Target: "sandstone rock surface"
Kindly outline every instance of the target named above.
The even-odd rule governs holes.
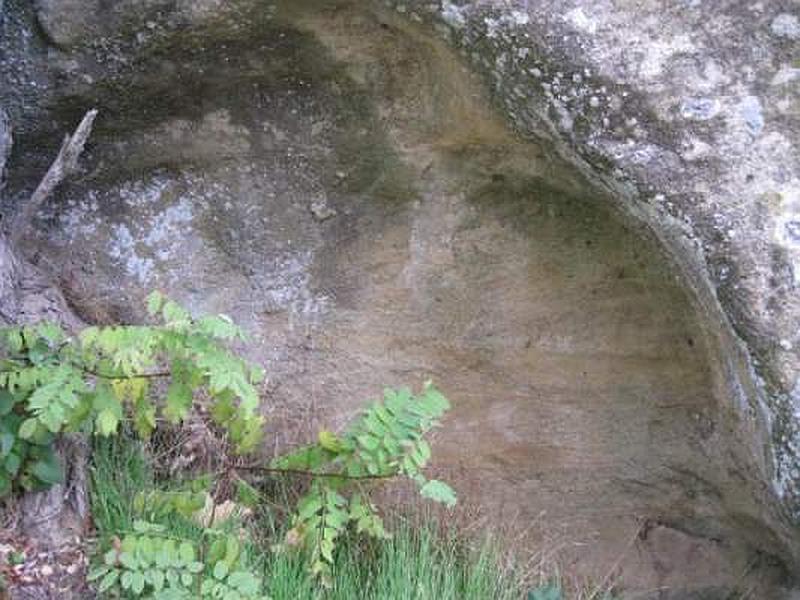
[[[41,237],[28,243],[25,253],[56,277],[75,310],[85,321],[135,320],[142,296],[156,286],[199,310],[227,311],[256,334],[250,351],[273,375],[268,399],[277,446],[301,437],[316,425],[336,426],[381,386],[436,378],[457,407],[437,443],[441,469],[457,479],[462,497],[485,506],[496,522],[512,514],[531,529],[532,543],[560,539],[586,576],[603,577],[616,563],[629,590],[663,589],[652,598],[725,597],[744,584],[777,599],[788,590],[800,559],[798,532],[798,268],[800,264],[796,6],[791,3],[624,2],[475,0],[458,2],[197,2],[45,0],[37,4],[8,0],[1,24],[0,101],[8,106],[19,137],[10,187],[24,190],[52,154],[52,145],[91,104],[102,111],[84,173],[40,214]]]

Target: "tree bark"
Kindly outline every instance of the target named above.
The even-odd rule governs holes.
[[[60,436],[56,448],[65,470],[65,483],[54,486],[43,492],[25,494],[14,507],[18,515],[15,539],[31,550],[32,560],[29,572],[27,561],[23,566],[23,575],[30,576],[31,582],[18,585],[10,589],[12,599],[51,599],[67,600],[89,597],[85,583],[85,556],[83,542],[89,520],[89,504],[87,480],[89,449],[87,440],[78,435]],[[30,199],[12,220],[11,235],[0,233],[0,323],[11,325],[47,320],[59,322],[66,330],[76,330],[83,324],[72,312],[57,286],[46,276],[16,253],[15,245],[29,226],[35,212],[65,177],[74,171],[91,129],[97,111],[89,111],[73,135],[67,136],[56,159]],[[2,178],[12,142],[11,128],[5,113],[0,106],[0,193],[2,193]]]

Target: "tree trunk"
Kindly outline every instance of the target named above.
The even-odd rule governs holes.
[[[65,483],[54,486],[44,492],[30,493],[6,505],[9,513],[7,520],[15,523],[15,531],[4,533],[4,539],[11,539],[13,549],[24,551],[25,561],[14,570],[9,582],[11,599],[52,599],[67,600],[91,597],[85,586],[86,559],[83,547],[89,516],[87,473],[89,451],[88,442],[79,435],[61,436],[57,443],[57,452],[65,468]],[[59,323],[68,331],[81,327],[81,322],[70,310],[60,291],[46,276],[16,253],[14,246],[6,235],[0,233],[0,324],[9,325],[49,320]],[[0,106],[0,194],[3,188],[3,176],[12,141],[10,122]]]
[[[58,440],[56,449],[65,471],[65,483],[53,486],[46,491],[25,494],[8,509],[17,515],[16,530],[12,535],[14,548],[25,551],[25,561],[17,570],[20,577],[11,582],[11,599],[51,599],[67,600],[91,597],[85,586],[86,558],[83,541],[89,524],[89,504],[87,478],[89,451],[87,439],[77,435],[64,435]],[[60,322],[67,330],[75,328],[81,323],[71,312],[58,289],[52,285],[31,265],[16,256],[5,237],[0,236],[0,319],[8,324],[31,322],[47,319]]]

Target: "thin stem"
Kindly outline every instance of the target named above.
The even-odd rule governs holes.
[[[308,477],[336,478],[350,480],[379,480],[396,478],[399,473],[381,474],[353,475],[323,472],[306,471],[299,469],[286,469],[266,467],[258,465],[241,465],[234,468],[251,471],[258,471],[270,474],[281,474],[300,475]]]
[[[131,375],[113,375],[99,372],[83,365],[73,363],[74,366],[80,369],[87,374],[104,379],[113,380],[124,380],[144,378],[159,378],[168,377],[173,374],[169,371],[164,371],[145,373],[139,373]]]
[[[140,373],[129,375],[101,373],[74,360],[65,359],[74,367],[89,375],[103,379],[112,380],[124,380],[144,378],[161,378],[168,377],[172,375],[171,371],[161,371]],[[25,355],[21,355],[6,357],[7,361],[17,364],[21,368],[34,366]],[[59,355],[55,354],[49,358],[59,359]]]

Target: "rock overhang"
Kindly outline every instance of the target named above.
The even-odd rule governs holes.
[[[792,133],[797,131],[795,45],[791,14],[766,8],[729,8],[714,27],[698,33],[708,9],[699,3],[665,8],[661,2],[626,9],[600,3],[522,2],[384,2],[397,22],[427,30],[460,52],[465,63],[484,77],[497,113],[509,122],[520,138],[545,140],[598,191],[660,241],[696,295],[696,301],[719,330],[715,334],[726,357],[728,396],[752,437],[746,442],[790,511],[797,511],[797,409],[800,385],[797,381],[798,311],[796,290],[798,185],[797,151]],[[127,85],[125,73],[139,50],[188,26],[210,20],[223,31],[238,32],[253,4],[183,3],[173,12],[156,3],[122,2],[114,10],[115,20],[77,20],[66,33],[48,25],[70,3],[46,2],[39,4],[41,21],[52,41],[64,49],[87,42],[95,58],[83,73],[93,80],[111,75]],[[302,3],[257,5],[265,21],[305,9]],[[752,40],[755,58],[743,54],[741,38]],[[236,125],[218,114],[223,121],[217,132],[230,133]],[[762,444],[770,437],[775,444],[764,452]],[[172,126],[180,145],[180,121]],[[248,151],[232,146],[229,155]],[[77,3],[85,13],[92,3]],[[201,46],[204,33],[194,37]]]
[[[692,283],[703,304],[729,324],[746,347],[758,383],[745,403],[764,411],[775,447],[775,489],[798,515],[798,425],[796,421],[799,377],[800,296],[797,283],[800,251],[796,234],[800,191],[798,81],[796,64],[800,50],[796,34],[797,14],[774,5],[710,7],[705,3],[647,3],[628,6],[610,2],[400,2],[386,3],[410,19],[428,22],[487,80],[498,108],[522,135],[550,138],[577,164],[659,237]]]

